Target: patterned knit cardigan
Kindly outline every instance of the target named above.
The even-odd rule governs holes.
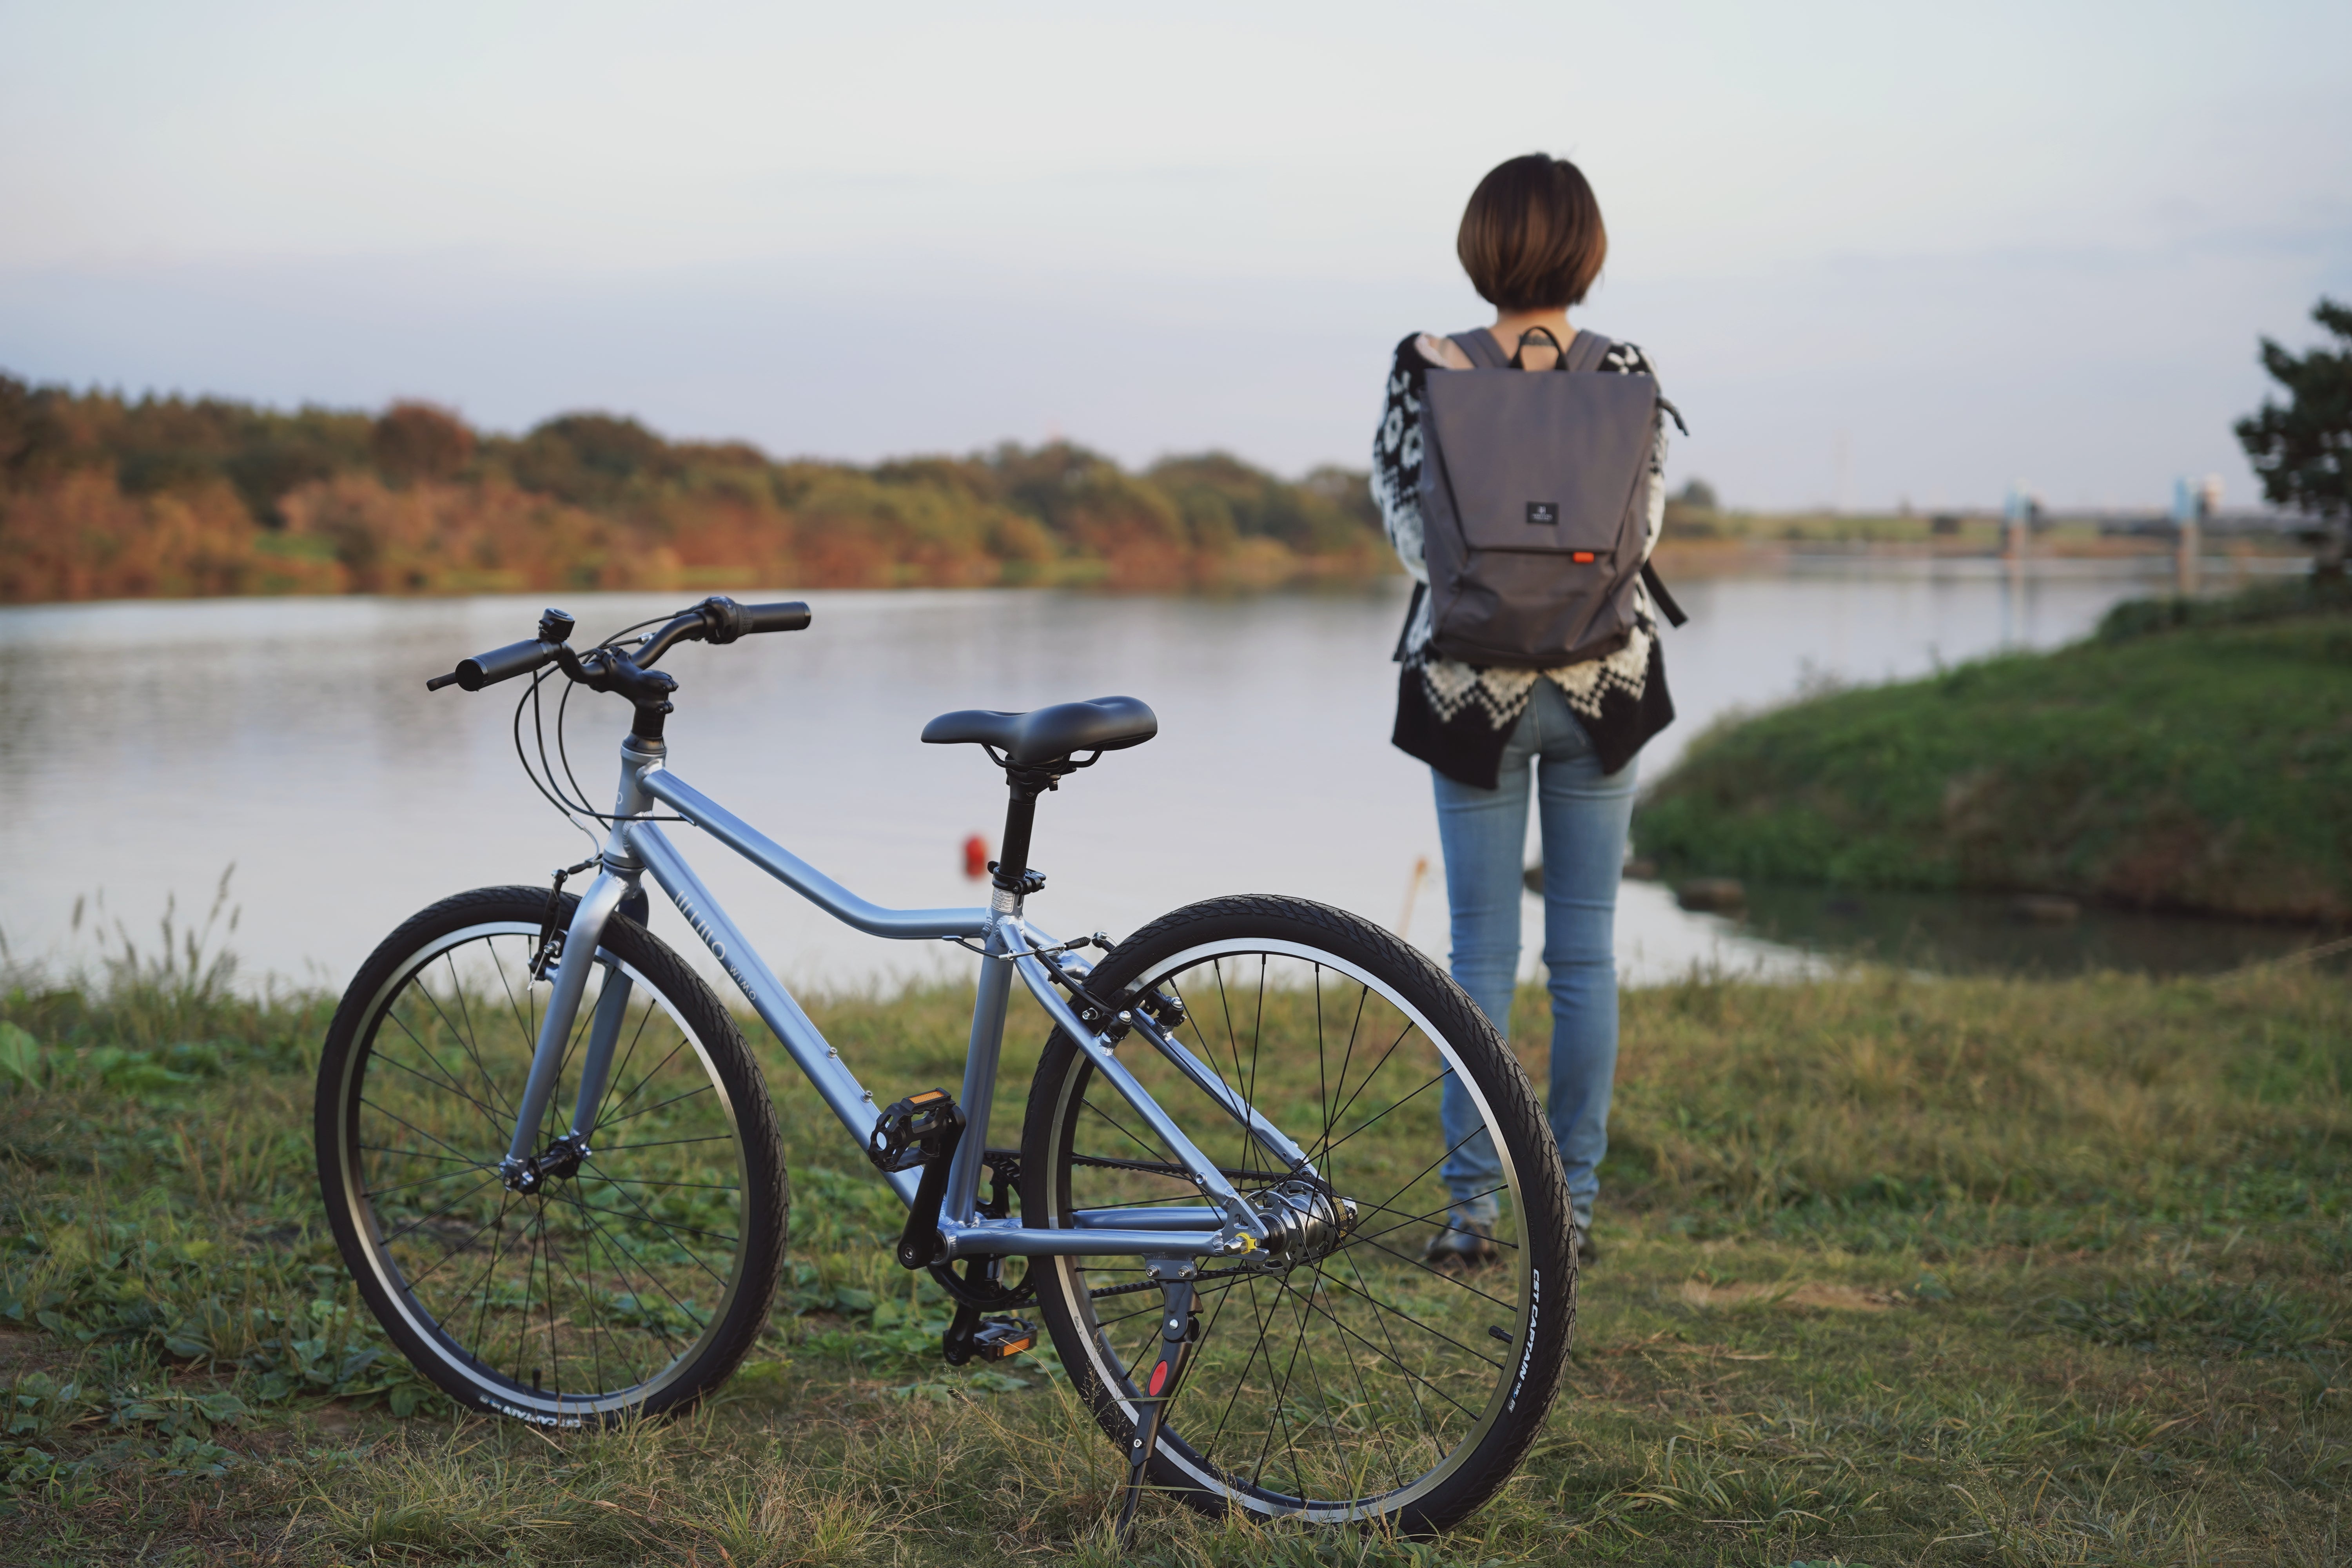
[[[1539,679],[1555,682],[1589,733],[1604,772],[1619,772],[1674,716],[1656,633],[1656,614],[1645,587],[1637,590],[1635,626],[1624,647],[1602,658],[1543,671],[1474,667],[1433,653],[1427,593],[1418,593],[1395,655],[1402,666],[1392,742],[1447,776],[1479,788],[1496,788],[1501,754]],[[1388,380],[1383,419],[1374,442],[1371,487],[1391,542],[1409,574],[1424,586],[1428,580],[1419,490],[1423,438],[1421,417],[1427,375],[1453,374],[1425,356],[1414,336],[1398,344]],[[1645,552],[1656,543],[1663,518],[1666,442],[1662,421],[1649,464]],[[1621,342],[1611,347],[1598,370],[1655,375],[1641,349]]]

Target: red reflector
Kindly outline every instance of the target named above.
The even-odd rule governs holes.
[[[1166,1385],[1169,1371],[1169,1363],[1163,1361],[1156,1364],[1149,1379],[1148,1393],[1155,1397],[1160,1394]]]
[[[1571,560],[1577,563],[1592,563],[1596,559],[1595,553],[1591,552],[1574,552],[1571,556]]]

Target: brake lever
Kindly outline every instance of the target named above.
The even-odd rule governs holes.
[[[648,669],[680,641],[709,639],[714,629],[707,606],[698,605],[674,618],[649,637],[629,658],[638,669]]]

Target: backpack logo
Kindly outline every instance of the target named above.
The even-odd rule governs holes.
[[[1526,506],[1526,521],[1530,526],[1555,526],[1559,519],[1559,506],[1557,502],[1544,501],[1528,501]]]

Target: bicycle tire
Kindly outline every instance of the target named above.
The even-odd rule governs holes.
[[[699,977],[645,927],[617,914],[606,924],[538,1147],[571,1125],[583,1043],[604,988],[626,977],[625,1016],[586,1159],[528,1195],[509,1190],[499,1178],[549,984],[529,976],[549,900],[545,889],[500,886],[456,894],[411,917],[376,948],[346,990],[326,1036],[314,1111],[319,1172],[331,1230],[362,1297],[402,1354],[462,1406],[546,1426],[576,1426],[685,1410],[727,1380],[765,1327],[784,1253],[790,1199],[774,1114],[763,1080],[733,1019]],[[577,899],[557,900],[558,930],[569,924]]]
[[[1201,1335],[1148,1471],[1150,1485],[1198,1510],[1334,1521],[1376,1520],[1411,1533],[1445,1529],[1477,1509],[1505,1482],[1543,1426],[1559,1386],[1573,1330],[1577,1265],[1560,1160],[1524,1071],[1469,996],[1423,953],[1355,915],[1302,900],[1247,895],[1210,900],[1167,914],[1117,946],[1092,973],[1090,994],[1121,1006],[1157,990],[1185,1005],[1179,1038],[1300,1143],[1336,1193],[1358,1203],[1359,1215],[1338,1246],[1270,1271],[1251,1272],[1252,1260],[1203,1259],[1198,1287]],[[1093,1064],[1057,1029],[1044,1050],[1029,1098],[1022,1155],[1024,1225],[1068,1228],[1079,1208],[1202,1204],[1202,1194],[1120,1100],[1095,1094]],[[1135,1432],[1139,1375],[1158,1343],[1160,1298],[1133,1257],[1033,1259],[1041,1310],[1072,1383],[1122,1453]],[[1449,1273],[1424,1261],[1414,1244],[1450,1226],[1434,1089],[1449,1067],[1475,1088],[1481,1124],[1502,1154],[1493,1267]],[[1263,1149],[1150,1047],[1129,1038],[1119,1058],[1246,1196],[1283,1175]],[[1350,1141],[1385,1121],[1389,1133],[1360,1144]]]

